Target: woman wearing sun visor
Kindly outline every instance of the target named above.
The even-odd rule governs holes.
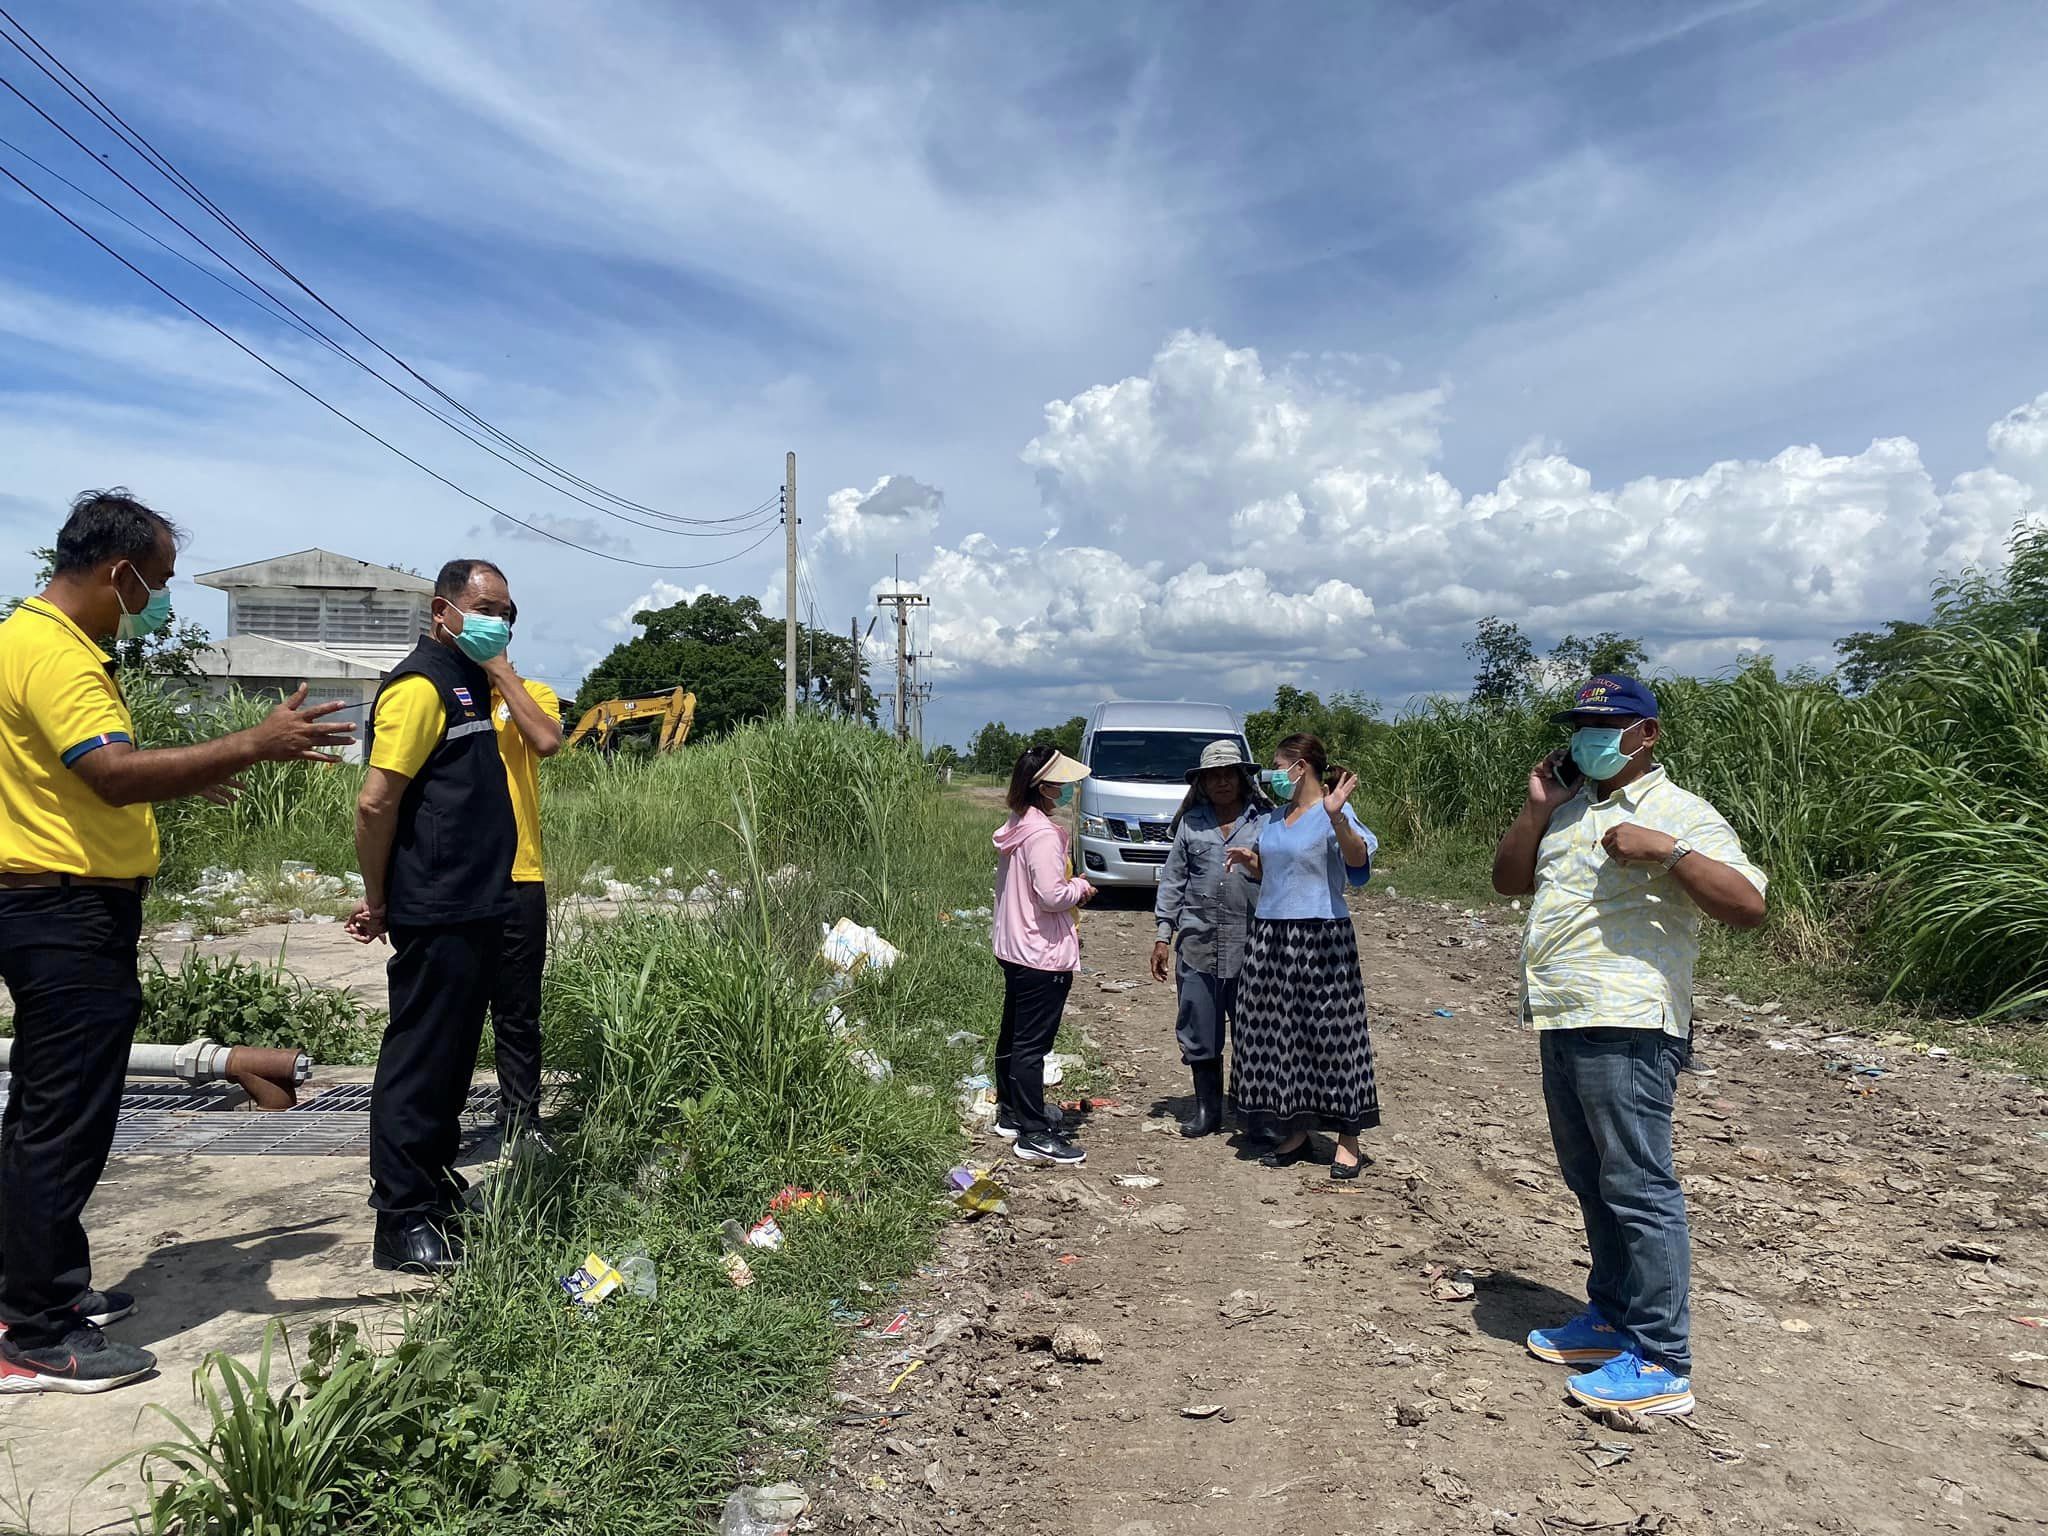
[[[1043,1100],[1043,1062],[1056,1037],[1079,959],[1079,942],[1074,910],[1096,894],[1086,879],[1069,878],[1068,834],[1048,813],[1071,802],[1075,784],[1089,775],[1088,767],[1049,745],[1024,750],[1015,763],[1007,797],[1012,814],[993,838],[998,854],[992,925],[993,949],[1005,973],[1005,1000],[994,1065],[998,1134],[1014,1142],[1015,1156],[1027,1162],[1080,1164],[1086,1152],[1058,1135],[1057,1122]]]

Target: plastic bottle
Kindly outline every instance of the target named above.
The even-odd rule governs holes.
[[[655,1299],[658,1292],[658,1272],[654,1263],[646,1254],[636,1251],[625,1256],[615,1266],[630,1292],[635,1296],[650,1300]]]

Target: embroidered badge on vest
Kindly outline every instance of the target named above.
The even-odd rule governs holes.
[[[470,691],[464,686],[456,686],[452,688],[453,697],[466,709],[474,709],[474,703]]]

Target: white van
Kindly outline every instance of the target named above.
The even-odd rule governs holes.
[[[1157,886],[1172,839],[1171,822],[1188,789],[1185,775],[1197,765],[1203,749],[1222,738],[1245,744],[1242,722],[1236,713],[1219,705],[1179,702],[1117,702],[1098,705],[1089,718],[1082,742],[1082,757],[1092,774],[1080,783],[1077,798],[1079,837],[1076,871],[1097,886]]]

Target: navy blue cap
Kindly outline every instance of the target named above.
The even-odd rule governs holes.
[[[1649,688],[1636,678],[1620,675],[1602,675],[1593,678],[1579,690],[1571,707],[1552,716],[1552,723],[1563,724],[1607,718],[1657,718],[1659,714],[1657,700]]]

